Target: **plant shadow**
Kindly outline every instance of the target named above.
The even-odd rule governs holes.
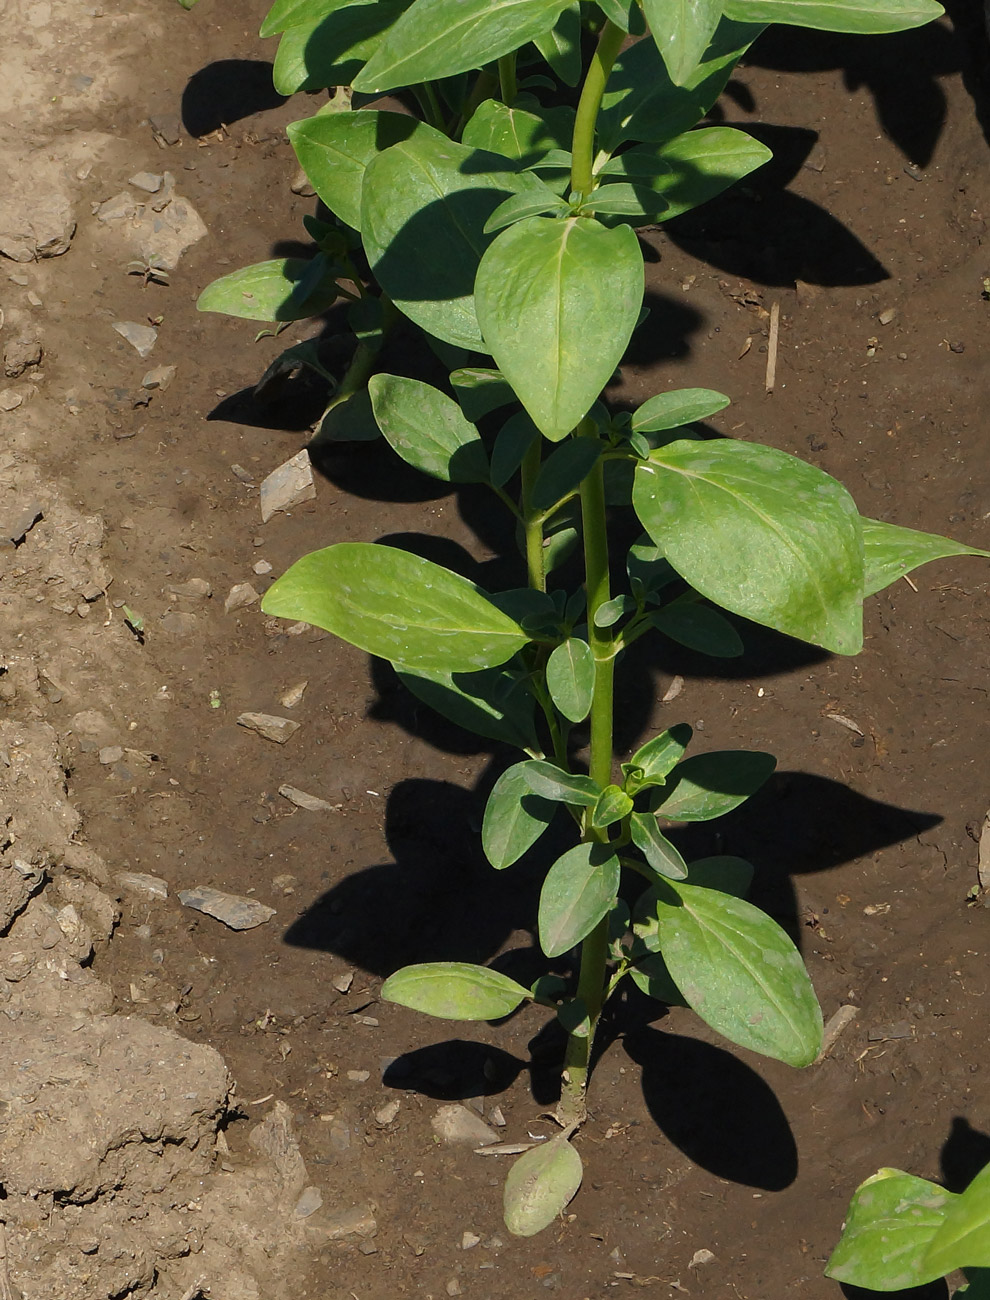
[[[185,86],[181,101],[182,124],[191,136],[199,138],[251,115],[279,107],[286,102],[286,98],[275,91],[272,82],[272,64],[268,61],[248,59],[227,59],[213,62],[193,74]]]

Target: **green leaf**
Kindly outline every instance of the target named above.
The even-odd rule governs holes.
[[[943,1276],[943,1270],[928,1267],[925,1258],[927,1250],[945,1219],[947,1209],[956,1198],[935,1184],[895,1169],[884,1168],[860,1185],[850,1203],[842,1235],[825,1268],[825,1275],[840,1282],[881,1291],[897,1291],[927,1283]]]
[[[564,1132],[525,1153],[512,1165],[505,1183],[503,1205],[506,1226],[514,1236],[533,1237],[552,1223],[571,1201],[579,1188],[583,1175],[581,1159]]]
[[[538,744],[533,717],[535,701],[510,671],[496,668],[477,673],[461,674],[399,671],[399,678],[415,697],[449,720],[475,734],[523,749],[536,749]]]
[[[664,587],[677,580],[678,576],[664,556],[661,549],[652,543],[647,534],[643,533],[640,541],[631,546],[626,559],[626,568],[631,584],[640,583],[645,594],[649,597],[655,597]]]
[[[655,816],[649,813],[633,813],[630,818],[630,833],[633,844],[641,851],[650,867],[664,877],[675,880],[684,880],[688,873],[686,864],[678,849],[661,833]]]
[[[465,145],[509,158],[524,166],[532,165],[552,151],[565,151],[570,148],[575,112],[568,108],[543,109],[539,113],[506,105],[496,100],[488,99],[479,106],[465,127],[462,139]]]
[[[929,1247],[924,1261],[926,1269],[936,1270],[935,1276],[941,1276],[961,1267],[984,1268],[990,1267],[990,1165],[987,1165],[972,1181],[962,1194],[954,1198],[947,1206],[944,1219]]]
[[[607,628],[612,626],[625,616],[634,612],[637,607],[635,599],[631,596],[623,594],[600,604],[594,614],[594,626],[601,628]]]
[[[375,543],[342,543],[305,555],[272,585],[262,601],[262,610],[268,615],[309,622],[368,652],[415,671],[469,672],[503,664],[529,640],[519,625],[501,612],[479,588],[462,576],[411,553]]]
[[[864,596],[869,596],[878,592],[921,565],[938,559],[964,555],[972,555],[990,559],[990,552],[966,546],[944,537],[870,519],[863,518],[861,522],[865,556]]]
[[[370,398],[365,388],[330,407],[323,419],[315,442],[334,441],[373,441],[380,437],[381,433],[373,414]]]
[[[896,32],[921,26],[942,16],[945,12],[942,6],[932,0],[725,0],[724,8],[727,17],[743,22],[778,23],[828,31],[862,34],[878,34]]]
[[[627,816],[633,808],[633,801],[619,785],[611,784],[603,790],[591,813],[591,826],[596,829],[604,829]]]
[[[549,29],[570,0],[417,0],[394,26],[378,50],[351,84],[361,93],[380,92],[477,69],[528,42]]]
[[[529,217],[543,215],[566,216],[570,211],[569,204],[542,182],[538,182],[543,186],[542,191],[535,190],[512,196],[499,205],[485,224],[485,234],[493,233]]]
[[[648,785],[662,785],[668,775],[680,761],[692,737],[692,728],[686,724],[678,724],[649,740],[634,753],[628,763],[622,765],[622,771],[627,776],[626,789],[631,795]]]
[[[375,277],[403,312],[424,329],[443,341],[477,351],[487,351],[476,320],[473,294],[479,262],[492,237],[483,233],[486,220],[505,198],[540,184],[531,174],[504,172],[505,159],[454,143],[438,132],[426,127],[377,156],[366,169],[362,203],[361,226],[365,250]]]
[[[449,380],[456,393],[460,406],[468,420],[475,423],[491,412],[513,402],[515,398],[513,391],[497,370],[475,367],[462,367],[450,373]]]
[[[682,87],[674,86],[653,41],[641,41],[631,45],[620,54],[609,78],[598,122],[598,145],[611,154],[624,140],[659,141],[669,140],[692,127],[705,116],[719,98],[736,64],[763,29],[763,25],[736,23],[722,19],[700,65]]]
[[[629,969],[628,973],[638,988],[646,995],[669,1006],[683,1006],[687,1005],[675,984],[660,953],[639,953],[634,947],[634,954],[637,959],[635,965]]]
[[[328,263],[321,253],[314,259],[291,258],[277,259],[247,266],[213,281],[200,294],[196,304],[197,310],[215,312],[246,319],[266,321],[294,321],[322,314],[330,308],[338,297],[338,289]],[[307,286],[305,296],[300,296],[300,288],[313,273],[315,262],[317,271],[326,265],[327,270],[315,283]]]
[[[636,0],[598,0],[598,6],[609,20],[626,32],[635,35],[642,35],[645,30],[645,25],[640,7]]]
[[[656,395],[641,405],[633,414],[630,427],[635,432],[654,432],[667,431],[706,420],[730,405],[730,398],[708,389],[683,389]]]
[[[423,130],[424,124],[407,115],[382,111],[360,110],[328,115],[320,114],[287,126],[287,133],[298,160],[322,202],[342,221],[357,230],[361,229],[361,195],[366,168],[377,155],[390,146]]]
[[[583,843],[576,846],[556,860],[545,877],[539,904],[538,925],[541,947],[548,957],[559,957],[581,942],[609,912],[617,894],[620,877],[619,859],[608,845]]]
[[[724,815],[741,804],[761,787],[775,770],[776,760],[772,755],[757,751],[715,751],[687,758],[675,768],[664,786],[655,794],[650,810],[670,820],[685,822],[709,821]]]
[[[410,966],[399,970],[384,982],[380,993],[383,999],[441,1018],[459,1020],[493,1020],[509,1014],[524,1000],[532,998],[529,991],[505,975],[485,967],[459,962],[432,962]]]
[[[263,38],[275,35],[293,26],[317,22],[333,10],[353,1],[351,0],[275,0],[263,21],[258,35]]]
[[[590,409],[620,361],[636,324],[643,295],[643,262],[636,236],[628,226],[609,230],[589,218],[556,219],[533,217],[501,232],[481,260],[475,287],[477,317],[489,351],[538,427],[549,438],[557,442],[569,433]]]
[[[491,482],[498,487],[503,486],[520,467],[527,452],[535,439],[539,438],[539,433],[526,411],[520,411],[507,421],[498,435],[492,450],[491,461]]]
[[[723,614],[707,605],[699,604],[696,600],[678,600],[649,615],[649,621],[655,628],[675,642],[706,655],[718,658],[731,658],[740,656],[744,651],[743,643],[736,630]]]
[[[535,511],[546,511],[577,489],[597,462],[603,449],[602,443],[596,438],[579,437],[568,440],[554,450],[542,464],[532,488],[530,504]]]
[[[488,457],[476,427],[467,421],[455,401],[430,385],[413,379],[380,373],[371,378],[368,387],[376,420],[386,439],[401,458],[423,472],[445,481],[458,482],[485,482],[488,478]]]
[[[658,176],[652,187],[666,203],[659,216],[660,220],[667,221],[707,202],[773,158],[768,148],[745,132],[727,127],[708,127],[689,131],[664,146],[660,152],[670,171]]]
[[[534,44],[557,77],[568,86],[576,87],[581,79],[583,68],[581,45],[581,9],[577,0],[573,0],[559,15],[553,27],[548,31],[534,38]]]
[[[630,225],[637,227],[657,221],[668,205],[655,189],[651,187],[618,182],[601,184],[592,193],[580,209],[582,215],[593,213],[603,217],[628,217]]]
[[[728,855],[719,855],[693,861],[689,866],[687,880],[689,884],[717,890],[743,899],[750,887],[754,873],[754,867],[746,860]]]
[[[754,621],[841,654],[857,654],[862,644],[863,544],[858,512],[846,488],[822,471],[778,450],[740,442],[679,440],[658,449],[636,467],[633,503],[641,522],[672,565],[691,586],[714,603]]]
[[[718,891],[678,882],[666,886],[677,902],[660,898],[657,907],[659,945],[671,975],[688,1005],[712,1028],[736,1044],[796,1067],[810,1065],[821,1050],[822,1014],[800,955],[780,926],[751,904]]]
[[[546,684],[556,708],[570,721],[576,723],[583,721],[590,712],[594,690],[595,674],[595,663],[593,654],[587,641],[571,636],[553,650],[546,664]]]
[[[542,798],[577,806],[594,807],[601,792],[600,787],[590,777],[566,771],[551,762],[542,760],[531,760],[520,765],[524,779],[531,790]]]
[[[653,37],[666,65],[670,77],[675,85],[684,85],[690,75],[695,72],[710,43],[722,14],[722,0],[643,0],[644,11]]]
[[[552,821],[556,811],[556,803],[534,794],[524,774],[527,764],[523,762],[514,765],[501,774],[491,792],[485,810],[481,834],[483,850],[492,866],[501,871],[519,860],[540,837]]]
[[[330,12],[290,27],[282,35],[274,61],[273,82],[277,93],[287,96],[300,91],[314,91],[336,86],[348,86],[365,63],[381,45],[389,29],[410,4],[412,0],[349,0],[349,3],[334,6]]]

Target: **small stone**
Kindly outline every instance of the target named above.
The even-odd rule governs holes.
[[[42,346],[40,341],[27,337],[19,337],[6,345],[4,349],[4,373],[9,378],[16,378],[20,376],[29,368],[39,365],[42,359]]]
[[[132,195],[124,191],[103,202],[96,207],[95,214],[98,220],[105,223],[115,221],[132,220],[138,215],[139,205]]]
[[[143,171],[136,174],[129,179],[129,184],[149,194],[157,193],[162,188],[163,180],[163,175]]]
[[[358,1247],[360,1254],[367,1256],[378,1253],[378,1246],[371,1240],[363,1240]]]
[[[117,745],[103,747],[99,750],[98,755],[99,762],[103,765],[108,766],[118,762],[122,760],[124,751],[122,747]]]
[[[293,193],[305,197],[314,197],[316,193],[304,169],[300,168],[290,184],[290,188]]]
[[[155,141],[161,147],[177,145],[181,137],[181,124],[178,116],[171,114],[158,114],[149,116],[149,122]]]
[[[920,182],[925,179],[925,174],[922,169],[915,164],[909,164],[903,168],[905,174],[915,181]]]
[[[122,890],[138,894],[143,897],[164,900],[168,899],[168,886],[165,880],[146,873],[124,871],[117,874],[116,880]]]
[[[819,141],[813,146],[803,164],[804,168],[820,173],[825,170],[827,163],[827,153],[823,144]]]
[[[296,883],[296,877],[289,873],[281,873],[273,878],[271,883],[273,888],[276,892],[280,891],[286,895],[291,895],[294,891],[294,887]]]
[[[254,475],[238,463],[232,463],[230,467],[231,471],[238,480],[244,484],[253,485],[254,481]]]
[[[43,301],[37,293],[33,291],[29,291],[27,298],[29,305],[39,308],[43,305]]]
[[[475,1147],[491,1145],[499,1140],[498,1135],[482,1118],[458,1103],[440,1107],[431,1121],[433,1130],[440,1139],[449,1144],[467,1144]]]
[[[353,983],[354,974],[351,970],[340,975],[333,977],[332,984],[335,989],[342,994],[346,994],[350,989]]]
[[[316,493],[308,451],[304,449],[268,475],[263,481],[260,488],[260,500],[262,521],[266,523],[276,512],[285,512],[304,502],[315,498]]]
[[[895,320],[897,314],[895,309],[889,308],[879,313],[878,317],[879,323],[883,326],[887,326]]]
[[[0,410],[9,412],[14,410],[21,406],[24,400],[22,395],[11,389],[0,390]]]
[[[182,611],[172,611],[162,617],[160,625],[165,632],[180,636],[190,636],[198,629],[198,620],[195,614]]]
[[[29,531],[44,515],[39,501],[29,500],[26,504],[15,506],[9,514],[0,517],[0,547],[5,543],[18,544],[23,541]]]
[[[208,580],[196,577],[181,583],[172,583],[167,586],[167,591],[174,596],[187,599],[204,599],[212,596],[212,587]]]
[[[481,1240],[481,1236],[469,1231],[463,1231],[461,1241],[461,1250],[467,1251],[477,1246]]]
[[[225,600],[224,607],[225,613],[230,613],[255,603],[260,599],[259,594],[250,583],[241,583],[232,587]]]
[[[314,812],[323,811],[339,811],[343,805],[336,805],[289,785],[281,785],[278,790],[279,794],[298,807]]]
[[[157,340],[158,332],[155,328],[130,321],[115,321],[112,328],[123,338],[134,347],[142,359],[147,358],[153,349]]]
[[[256,562],[253,566],[253,572],[259,576],[265,576],[269,574],[273,571],[273,567],[271,563],[263,559]]]
[[[255,712],[245,712],[237,717],[237,724],[256,732],[265,738],[279,744],[285,744],[299,728],[300,724],[292,720]]]
[[[349,1081],[357,1083],[366,1083],[370,1077],[370,1072],[366,1070],[347,1070],[346,1075]]]
[[[451,1297],[459,1296],[463,1294],[462,1289],[456,1278],[452,1278],[446,1283],[445,1288],[446,1294]]]
[[[205,886],[200,886],[193,889],[179,891],[178,896],[182,905],[210,916],[237,931],[254,928],[270,920],[277,913],[274,909],[254,899],[230,894]]]
[[[364,1204],[329,1217],[326,1223],[326,1234],[328,1241],[340,1240],[348,1236],[354,1235],[369,1239],[377,1234],[377,1223],[370,1206]]]
[[[374,1117],[377,1124],[386,1127],[394,1122],[398,1115],[401,1104],[398,1099],[393,1099],[375,1110]]]
[[[280,706],[287,708],[292,708],[297,706],[301,701],[308,685],[308,680],[304,680],[286,689],[278,699]]]
[[[294,1213],[297,1218],[308,1218],[323,1206],[323,1196],[319,1189],[314,1186],[304,1188],[295,1206]]]
[[[142,388],[149,390],[158,390],[162,392],[166,391],[172,383],[177,369],[175,365],[161,365],[148,371],[143,378],[141,384]]]
[[[867,1037],[869,1042],[879,1042],[890,1040],[908,1038],[913,1036],[913,1029],[911,1024],[907,1019],[890,1024],[879,1025],[869,1029]]]
[[[690,1268],[696,1268],[714,1262],[716,1257],[710,1250],[703,1248],[695,1252],[688,1266]]]

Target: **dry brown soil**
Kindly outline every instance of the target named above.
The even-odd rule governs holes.
[[[297,382],[266,406],[250,394],[269,360],[314,327],[256,340],[257,325],[195,313],[197,292],[217,275],[305,240],[285,126],[316,108],[306,96],[282,104],[269,89],[273,46],[255,37],[265,0],[203,0],[190,14],[163,0],[97,7],[13,1],[5,9],[4,150],[36,200],[61,184],[78,224],[67,253],[35,262],[0,261],[1,345],[26,334],[44,346],[41,368],[4,382],[25,400],[0,416],[6,502],[34,494],[47,508],[17,550],[0,553],[0,641],[9,683],[0,718],[54,727],[70,774],[67,797],[83,818],[75,837],[103,858],[122,918],[93,968],[113,988],[115,1010],[220,1052],[238,1085],[218,1161],[234,1172],[256,1159],[247,1133],[283,1102],[329,1222],[357,1209],[358,1232],[316,1231],[279,1265],[280,1291],[336,1299],[646,1295],[826,1300],[840,1290],[821,1275],[853,1187],[882,1164],[960,1186],[990,1157],[990,1069],[985,1052],[989,913],[968,903],[987,803],[987,568],[977,558],[934,564],[869,603],[865,652],[848,661],[748,630],[748,656],[726,667],[658,650],[628,663],[618,729],[622,753],[671,722],[690,721],[700,746],[765,748],[779,756],[778,776],[744,811],[681,839],[695,856],[720,844],[757,864],[756,898],[798,937],[827,1017],[844,1003],[859,1009],[827,1060],[801,1073],[720,1045],[688,1014],[624,1001],[607,1027],[580,1146],[586,1182],[562,1223],[531,1241],[510,1239],[499,1217],[505,1162],[437,1142],[430,1120],[449,1101],[502,1115],[506,1141],[547,1133],[557,1044],[533,1008],[498,1026],[447,1026],[377,1001],[382,976],[409,960],[486,960],[533,979],[535,876],[523,869],[501,877],[484,865],[476,834],[485,795],[507,757],[432,722],[379,665],[313,629],[292,636],[250,606],[225,615],[224,597],[264,559],[276,575],[302,553],[331,542],[425,533],[437,553],[474,574],[504,570],[505,539],[479,495],[421,481],[376,443],[337,448],[321,459],[315,500],[262,526],[256,484],[306,444],[322,393]],[[919,33],[870,41],[776,32],[759,43],[718,110],[772,145],[775,162],[706,210],[645,234],[651,314],[613,396],[628,403],[670,386],[709,385],[733,397],[716,428],[798,453],[846,482],[864,513],[988,545],[990,465],[986,450],[990,157],[983,131],[990,54],[975,9],[955,0],[953,17]],[[170,170],[209,233],[183,255],[167,287],[130,274],[122,229],[92,214],[137,172]],[[239,934],[180,906],[176,892],[199,884],[254,896],[278,910],[269,923]],[[172,1272],[154,1265],[132,1284],[96,1270],[87,1297],[150,1293],[175,1300],[197,1275],[208,1298],[249,1294],[204,1271]],[[57,1195],[47,1217],[9,1237],[11,1283],[25,1287],[32,1251],[53,1259],[83,1248],[61,1230]],[[98,599],[66,567],[68,524],[97,515]],[[235,724],[242,710],[283,713],[302,725],[283,748]],[[163,318],[146,362],[111,325]],[[782,317],[776,390],[766,395],[767,311],[778,302]],[[119,887],[119,872],[148,872],[168,882],[165,902]],[[151,365],[175,365],[175,381],[144,404],[140,382]],[[335,811],[305,812],[277,793],[283,783],[320,795]],[[148,118],[179,117],[175,144],[157,143]],[[302,704],[282,710],[279,695],[305,680]],[[208,582],[213,597],[173,593],[192,578]],[[141,640],[124,623],[123,602],[145,621]],[[259,1279],[231,1232],[236,1267]],[[141,1221],[141,1181],[126,1213]],[[674,675],[684,688],[660,705]]]

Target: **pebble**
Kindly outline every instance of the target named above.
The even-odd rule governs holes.
[[[143,376],[141,387],[148,390],[157,390],[164,392],[169,388],[178,368],[174,365],[162,365],[151,369]]]
[[[23,402],[23,396],[11,389],[7,389],[0,391],[0,409],[8,412],[18,408]]]
[[[155,328],[130,321],[115,321],[112,328],[123,338],[134,347],[142,359],[147,358],[153,349],[157,340],[158,332]]]
[[[163,616],[161,620],[161,627],[166,632],[181,636],[187,636],[193,634],[198,626],[198,620],[196,615],[188,612],[172,611]]]
[[[716,1257],[710,1250],[703,1248],[696,1251],[688,1265],[689,1268],[696,1268],[714,1262]]]
[[[124,752],[122,747],[118,745],[102,747],[98,753],[98,757],[100,764],[108,766],[120,761],[123,757]]]
[[[253,572],[259,576],[265,576],[271,573],[274,568],[269,561],[261,559],[253,565]]]
[[[137,893],[147,897],[166,900],[168,896],[168,886],[165,880],[146,873],[134,872],[122,872],[117,875],[117,881],[122,889]]]
[[[499,1140],[498,1135],[481,1117],[473,1113],[463,1106],[457,1103],[439,1107],[431,1122],[432,1129],[440,1139],[449,1144],[467,1144],[475,1147],[491,1145]]]
[[[26,369],[39,365],[43,356],[41,341],[27,337],[21,337],[11,341],[5,346],[3,355],[5,376],[9,378],[16,378],[22,375]]]
[[[339,1240],[347,1236],[354,1235],[370,1238],[377,1234],[378,1226],[370,1206],[365,1204],[338,1213],[329,1217],[326,1223],[326,1232],[329,1240]]]
[[[397,1117],[400,1109],[401,1103],[397,1098],[384,1104],[374,1111],[375,1122],[384,1127],[393,1123]]]
[[[152,194],[156,193],[161,189],[164,179],[162,175],[144,171],[136,174],[130,178],[129,184],[147,193]]]
[[[481,1236],[469,1231],[463,1231],[461,1241],[461,1250],[467,1251],[477,1246],[481,1240]]]
[[[367,1082],[370,1077],[370,1072],[366,1070],[348,1070],[346,1076],[350,1082],[361,1083]]]
[[[288,708],[296,707],[301,701],[308,685],[308,680],[304,680],[286,689],[278,699],[278,703],[283,707]]]
[[[239,725],[256,732],[264,738],[279,744],[285,744],[299,728],[300,724],[292,720],[262,713],[246,712],[238,716],[236,720]]]
[[[453,1278],[446,1283],[445,1288],[446,1294],[451,1297],[459,1296],[463,1294],[462,1289],[457,1279]]]
[[[200,886],[193,889],[179,891],[178,896],[182,905],[210,916],[237,931],[254,928],[270,920],[276,914],[276,910],[255,899],[230,894],[205,886]]]
[[[349,971],[337,976],[334,976],[331,982],[334,988],[340,993],[345,994],[349,991],[353,983],[354,975],[353,971]]]
[[[238,463],[232,463],[230,467],[231,471],[238,480],[245,484],[253,485],[254,481],[254,475],[248,470]]]
[[[279,787],[278,793],[295,805],[309,811],[338,811],[343,807],[339,804],[335,805],[325,800],[296,788],[288,785],[283,785]]]
[[[308,1218],[323,1206],[323,1196],[319,1189],[314,1186],[310,1186],[305,1188],[299,1197],[294,1210],[295,1216],[299,1218]]]
[[[879,323],[884,326],[888,325],[894,321],[897,315],[896,310],[892,308],[888,308],[881,312],[878,317]]]
[[[149,117],[149,122],[155,141],[162,147],[171,146],[177,144],[181,137],[181,124],[178,116],[171,114],[158,114]]]
[[[230,613],[254,604],[260,599],[259,594],[250,583],[241,583],[233,586],[225,599],[224,606],[225,613]]]
[[[260,488],[260,501],[262,521],[266,523],[275,513],[288,511],[301,503],[315,498],[316,494],[310,459],[307,451],[303,449],[268,475],[263,481]]]
[[[183,598],[208,598],[212,596],[212,587],[208,580],[200,578],[192,578],[184,582],[168,584],[167,590],[171,595]]]

